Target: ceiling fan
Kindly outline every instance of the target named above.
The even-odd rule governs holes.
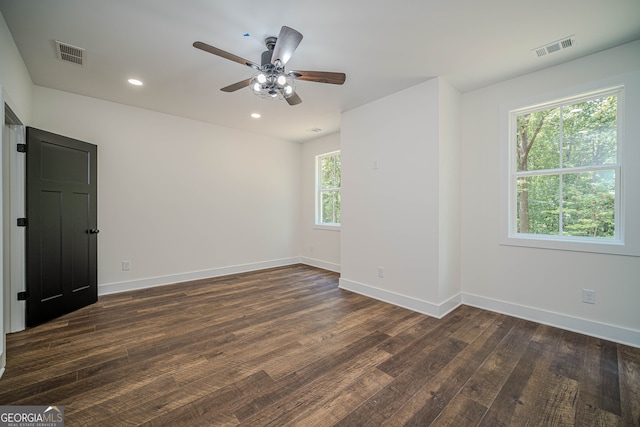
[[[276,98],[285,99],[289,105],[296,105],[303,102],[295,90],[294,80],[298,80],[341,85],[345,82],[346,77],[345,73],[318,71],[285,71],[285,66],[303,38],[302,34],[288,26],[283,26],[278,37],[266,37],[265,42],[267,50],[262,53],[260,65],[197,40],[193,43],[194,47],[252,68],[256,71],[252,77],[222,88],[220,89],[225,92],[232,92],[248,86],[256,95],[266,98]]]

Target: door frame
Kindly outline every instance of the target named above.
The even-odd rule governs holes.
[[[4,244],[0,248],[0,277],[2,281],[2,289],[0,289],[0,378],[4,373],[7,359],[6,352],[6,343],[5,314],[7,304],[5,304],[5,296],[8,285],[4,277],[4,264],[5,262],[3,250]],[[2,133],[0,133],[0,172],[2,185],[0,185],[0,200],[3,206],[0,210],[0,237],[4,243],[3,231],[5,227],[4,216],[4,189],[5,185],[3,160],[4,132],[4,124],[5,108],[2,85],[0,88],[0,113],[3,119]]]
[[[4,162],[3,167],[9,168],[4,173],[3,179],[8,181],[4,189],[10,193],[3,195],[9,206],[5,213],[4,223],[6,224],[4,239],[9,241],[9,246],[5,247],[4,258],[5,277],[9,278],[9,293],[5,292],[5,296],[9,296],[9,303],[5,302],[5,307],[8,306],[9,314],[5,318],[5,329],[9,332],[16,332],[26,329],[26,302],[17,300],[18,293],[26,290],[26,254],[25,250],[26,240],[26,231],[24,227],[18,227],[16,223],[17,218],[22,218],[26,216],[26,154],[17,151],[17,144],[26,144],[26,127],[8,105],[5,104],[5,123],[8,119],[11,125],[17,127],[17,131],[11,134],[13,139],[3,143],[3,154]]]
[[[2,260],[3,268],[4,296],[5,300],[3,309],[4,323],[4,330],[8,333],[20,331],[26,329],[26,303],[17,299],[18,293],[26,290],[25,276],[26,272],[26,255],[25,248],[26,236],[24,227],[17,227],[16,222],[17,218],[25,217],[26,175],[26,155],[17,151],[17,144],[25,144],[26,134],[26,128],[17,116],[7,104],[3,103],[4,112],[3,116],[2,169],[3,195],[3,244],[4,248]],[[10,134],[13,139],[5,142],[4,138],[8,133],[4,131],[7,122],[19,130]]]
[[[25,289],[26,261],[25,243],[26,236],[24,228],[18,228],[12,218],[24,217],[26,190],[26,157],[17,152],[17,143],[24,143],[26,138],[26,128],[6,102],[8,98],[0,84],[0,117],[2,117],[2,131],[0,135],[0,206],[0,237],[3,243],[0,247],[0,279],[3,283],[0,287],[0,378],[5,371],[7,355],[6,346],[6,333],[15,332],[25,329],[26,325],[26,302],[17,300],[17,293]],[[6,123],[17,126],[20,131],[12,133],[8,131]],[[4,139],[7,135],[15,139],[13,141]]]

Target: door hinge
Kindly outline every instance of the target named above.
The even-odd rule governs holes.
[[[26,227],[28,224],[27,218],[17,218],[17,226],[20,227]]]
[[[18,300],[21,301],[27,300],[29,297],[29,295],[27,291],[20,291],[22,292],[18,292],[17,297]]]
[[[18,143],[17,146],[17,151],[22,153],[26,153],[27,151],[27,145],[23,143]]]

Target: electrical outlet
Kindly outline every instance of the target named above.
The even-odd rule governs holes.
[[[595,290],[582,289],[582,302],[585,303],[591,304],[595,304],[596,300],[596,294]]]
[[[123,261],[122,264],[122,271],[127,271],[131,269],[131,261]]]
[[[384,268],[382,267],[378,267],[378,277],[380,278],[384,278]]]

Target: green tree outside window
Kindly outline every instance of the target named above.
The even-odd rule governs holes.
[[[319,208],[318,223],[336,225],[340,224],[341,220],[341,194],[340,190],[341,184],[341,161],[339,152],[334,152],[318,156],[318,186]]]
[[[548,108],[516,113],[515,134],[516,232],[530,234],[611,238],[615,237],[616,190],[619,177],[617,118],[617,93],[611,93],[574,102],[569,102]]]

